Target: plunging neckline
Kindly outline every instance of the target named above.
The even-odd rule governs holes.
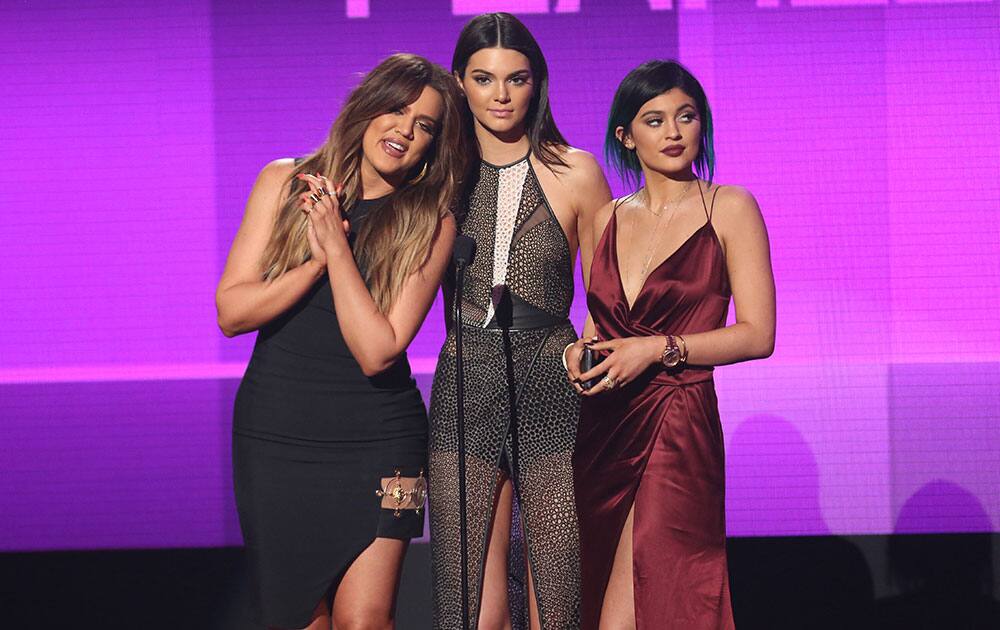
[[[709,220],[691,234],[669,255],[648,272],[635,296],[634,300],[630,305],[622,277],[618,251],[617,209],[615,209],[609,223],[614,223],[605,228],[610,230],[613,238],[611,257],[613,261],[621,295],[630,315],[641,298],[650,278],[662,267],[670,261],[707,227],[711,226],[711,221]]]

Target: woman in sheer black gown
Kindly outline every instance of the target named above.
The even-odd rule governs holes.
[[[547,70],[540,48],[528,30],[512,14],[498,13],[477,16],[464,27],[456,46],[452,67],[468,106],[468,125],[478,142],[480,160],[457,212],[460,232],[474,238],[478,246],[460,297],[445,289],[450,300],[460,300],[461,314],[440,352],[432,395],[430,453],[435,629],[461,628],[458,478],[454,327],[462,325],[464,346],[468,529],[471,627],[572,629],[578,626],[579,592],[578,539],[570,460],[575,440],[580,401],[564,376],[560,355],[578,337],[568,318],[574,287],[573,269],[578,245],[588,237],[577,228],[591,223],[590,215],[611,198],[606,181],[593,156],[569,146],[556,128],[548,105]]]

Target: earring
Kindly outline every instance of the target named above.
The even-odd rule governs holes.
[[[425,161],[423,164],[422,168],[417,176],[408,183],[411,185],[419,183],[426,175],[428,168],[428,163]]]

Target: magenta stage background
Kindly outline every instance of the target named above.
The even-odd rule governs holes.
[[[255,174],[269,159],[303,154],[319,143],[357,75],[393,51],[415,51],[447,65],[458,32],[470,13],[513,8],[536,34],[550,62],[555,119],[572,143],[597,154],[613,90],[627,71],[645,59],[677,57],[703,80],[715,112],[719,182],[744,184],[757,195],[770,228],[779,298],[778,348],[770,360],[718,369],[717,380],[728,444],[728,532],[736,536],[1000,531],[1000,2],[922,2],[918,0],[708,0],[472,2],[319,2],[11,2],[0,4],[0,231],[2,311],[0,354],[0,550],[226,545],[241,543],[231,495],[229,443],[232,397],[254,340],[225,340],[214,325],[213,291]],[[410,350],[425,395],[444,328],[439,305]],[[573,319],[580,326],[584,315],[579,284]]]

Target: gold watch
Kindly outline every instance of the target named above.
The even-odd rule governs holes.
[[[675,337],[672,335],[666,335],[666,345],[660,358],[660,361],[664,367],[669,368],[675,367],[680,363],[682,358],[680,350]]]

